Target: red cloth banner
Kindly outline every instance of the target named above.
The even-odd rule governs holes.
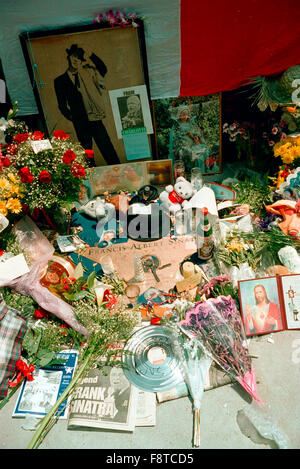
[[[247,84],[252,78],[262,75],[271,75],[282,71],[294,65],[300,64],[300,7],[299,0],[231,0],[227,2],[223,0],[206,1],[188,0],[181,0],[181,14],[180,18],[181,32],[181,51],[180,96],[190,96],[203,95],[235,89]]]

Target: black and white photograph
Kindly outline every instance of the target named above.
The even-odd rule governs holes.
[[[146,86],[147,64],[141,38],[143,34],[142,27],[135,28],[130,25],[122,27],[106,28],[94,25],[61,29],[49,32],[45,31],[33,32],[20,37],[29,73],[34,84],[35,96],[47,130],[50,135],[55,130],[65,130],[73,141],[78,141],[85,149],[94,151],[95,160],[87,159],[91,166],[101,166],[125,163],[127,159],[123,141],[119,138],[109,97],[110,91],[127,87]],[[132,117],[135,113],[137,97],[128,100],[124,127],[133,126]]]

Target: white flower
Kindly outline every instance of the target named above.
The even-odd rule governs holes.
[[[1,118],[0,119],[0,129],[1,131],[5,131],[7,128],[8,124],[5,118],[3,117]]]

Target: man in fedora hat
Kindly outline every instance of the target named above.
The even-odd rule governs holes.
[[[68,68],[65,73],[55,78],[54,85],[59,109],[65,118],[72,122],[75,129],[78,140],[85,149],[92,149],[93,141],[94,140],[100,151],[103,157],[108,164],[116,164],[120,163],[118,156],[105,127],[103,123],[105,116],[105,109],[103,96],[105,91],[104,78],[107,72],[107,68],[103,61],[93,53],[86,60],[84,50],[75,43],[67,50]],[[94,160],[88,158],[88,162],[93,166],[95,165]]]

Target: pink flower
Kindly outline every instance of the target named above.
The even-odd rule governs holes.
[[[279,129],[277,129],[279,128],[275,126],[271,129],[273,130],[271,131],[273,135],[276,135],[277,134]]]

